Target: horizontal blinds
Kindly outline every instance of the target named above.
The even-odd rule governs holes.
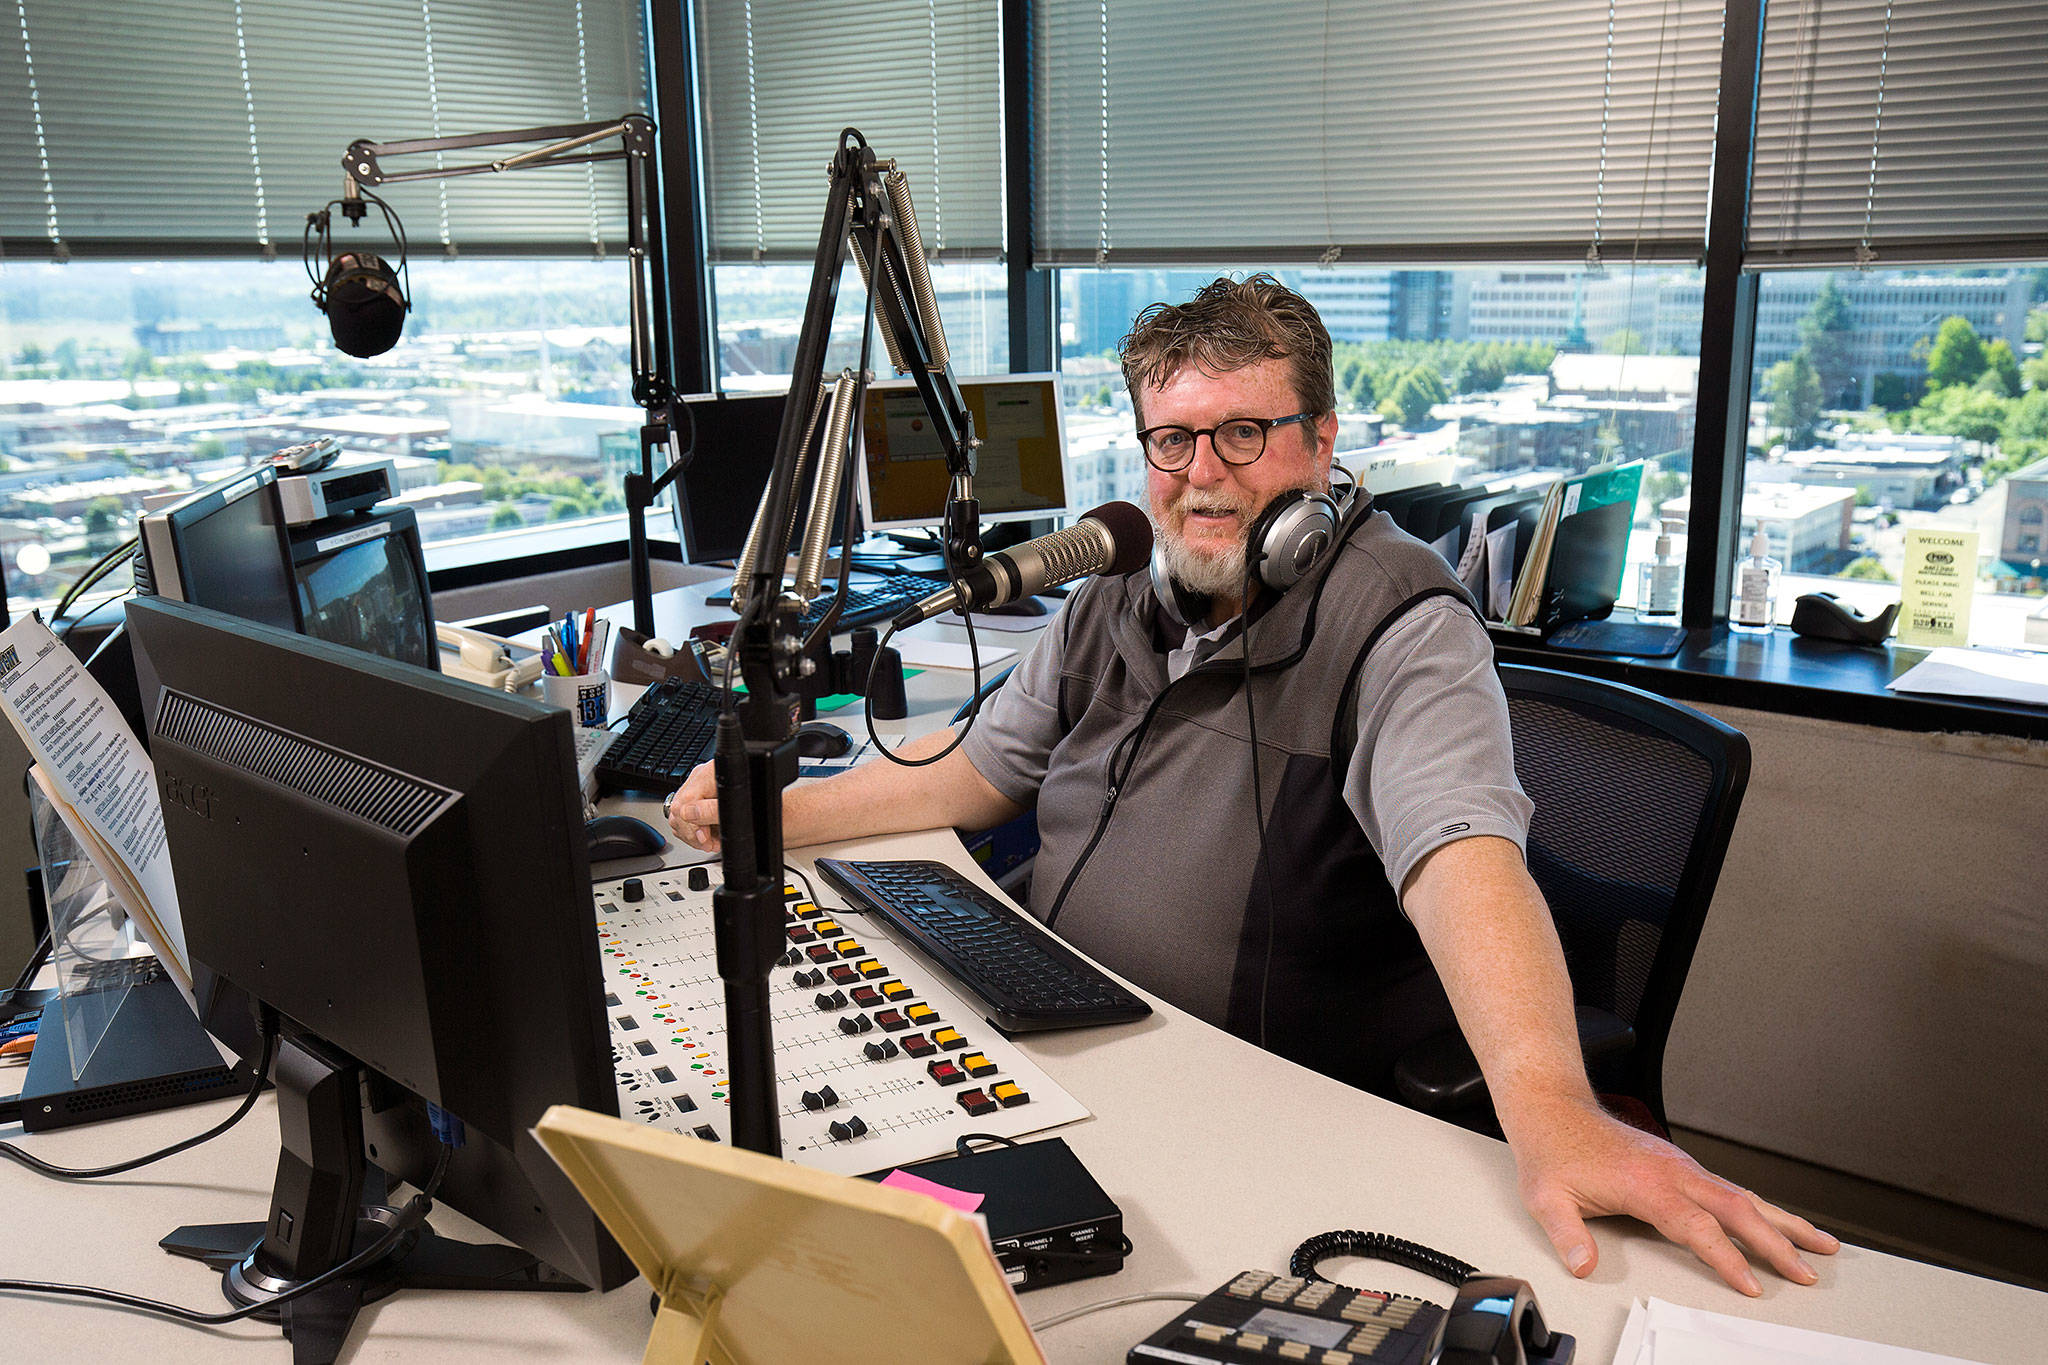
[[[825,207],[826,171],[843,128],[856,127],[880,156],[895,160],[906,173],[927,253],[950,258],[994,259],[1004,243],[1000,82],[1000,8],[994,0],[722,0],[698,9],[707,197],[712,255],[719,262],[812,260]]]
[[[381,142],[617,118],[646,107],[640,8],[634,0],[361,0],[330,10],[282,0],[27,0],[0,16],[0,238],[8,255],[126,256],[297,252],[305,215],[341,193],[341,153],[357,137]],[[475,252],[591,252],[594,243],[625,241],[625,172],[620,163],[391,186],[385,192],[415,245]],[[388,161],[386,171],[432,167],[434,156]],[[508,154],[443,154],[448,165]]]
[[[1467,0],[1261,5],[1252,21],[1203,21],[1174,0],[1045,0],[1035,8],[1036,238],[1044,263],[1140,264],[1330,260],[1579,259],[1596,246],[1605,259],[1692,259],[1703,249],[1718,73],[1721,7],[1705,0]]]
[[[1759,100],[1748,257],[1753,264],[1915,263],[1969,257],[2048,255],[2048,12],[2035,0],[1774,0],[1767,10]]]

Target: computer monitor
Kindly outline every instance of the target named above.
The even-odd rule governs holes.
[[[288,536],[299,626],[308,635],[439,671],[439,652],[432,628],[431,597],[416,516],[411,508],[393,508],[294,527]]]
[[[307,1278],[349,1256],[365,1179],[427,1180],[439,1153],[428,1106],[460,1119],[464,1141],[451,1157],[438,1197],[554,1269],[547,1272],[502,1247],[435,1246],[432,1261],[476,1251],[495,1287],[615,1286],[632,1275],[630,1264],[529,1130],[552,1103],[618,1112],[568,713],[333,644],[162,598],[137,598],[127,610],[189,956],[221,984],[202,1004],[210,1030],[246,1049],[248,1016],[219,1018],[244,1000],[276,1015],[284,1042],[273,1072],[284,1139],[270,1218],[248,1235],[193,1230],[171,1249],[225,1248],[231,1295],[261,1299],[249,1286]]]
[[[204,605],[244,618],[292,630],[300,628],[285,523],[279,500],[274,468],[260,466],[219,479],[164,507],[143,513],[139,525],[143,586],[163,597]]]
[[[687,464],[678,481],[680,492],[675,502],[676,517],[689,562],[702,563],[738,560],[773,467],[786,393],[693,396],[683,400],[680,427],[692,432]],[[791,550],[808,517],[812,481],[807,477],[798,491],[799,507]],[[833,543],[845,543],[845,518],[839,514],[834,521]]]
[[[415,513],[405,508],[328,517],[297,527],[287,525],[273,467],[262,465],[216,481],[175,502],[142,515],[139,532],[144,561],[137,583],[144,591],[345,644],[389,658],[438,670],[438,650],[433,639],[431,599]]]
[[[1050,518],[1070,512],[1066,473],[1063,416],[1056,373],[1038,373],[965,378],[958,382],[980,444],[973,487],[983,522],[1000,522]],[[862,435],[865,448],[863,494],[867,525],[874,530],[901,530],[928,527],[942,521],[950,480],[943,452],[913,380],[894,380],[869,386],[863,406]]]

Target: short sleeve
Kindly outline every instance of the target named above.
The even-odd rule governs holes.
[[[978,773],[1009,801],[1027,808],[1034,807],[1053,749],[1064,736],[1059,714],[1059,689],[1069,618],[1077,599],[1071,599],[1024,653],[1003,685],[987,699],[962,745],[964,752]]]
[[[1481,834],[1506,838],[1525,850],[1532,805],[1515,776],[1507,705],[1485,629],[1460,601],[1437,596],[1412,607],[1385,632],[1365,661],[1358,680],[1357,744],[1346,771],[1344,797],[1381,859],[1397,896],[1416,865],[1436,847]]]

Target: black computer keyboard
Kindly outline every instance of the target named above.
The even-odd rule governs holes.
[[[1076,954],[1028,917],[1001,903],[941,863],[926,861],[852,861],[819,859],[816,867],[857,909],[878,914],[915,947],[965,985],[987,1005],[989,1021],[1008,1031],[1026,1031],[1134,1021],[1151,1014],[1149,1005]]]
[[[595,771],[600,791],[637,790],[674,791],[697,765],[711,756],[719,710],[719,689],[703,682],[671,678],[650,685],[631,710],[625,728],[598,762]]]
[[[872,584],[850,583],[846,600],[836,624],[837,629],[849,629],[890,619],[904,608],[946,587],[945,583],[913,574],[892,574]],[[820,620],[836,595],[836,579],[823,595],[810,603],[801,620],[801,629],[806,632]],[[708,605],[731,605],[731,596],[721,594],[706,599]]]

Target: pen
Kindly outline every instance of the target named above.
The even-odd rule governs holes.
[[[595,654],[593,650],[595,622],[595,606],[586,609],[583,627],[582,644],[582,652],[578,661],[580,673],[587,673],[592,670]]]

